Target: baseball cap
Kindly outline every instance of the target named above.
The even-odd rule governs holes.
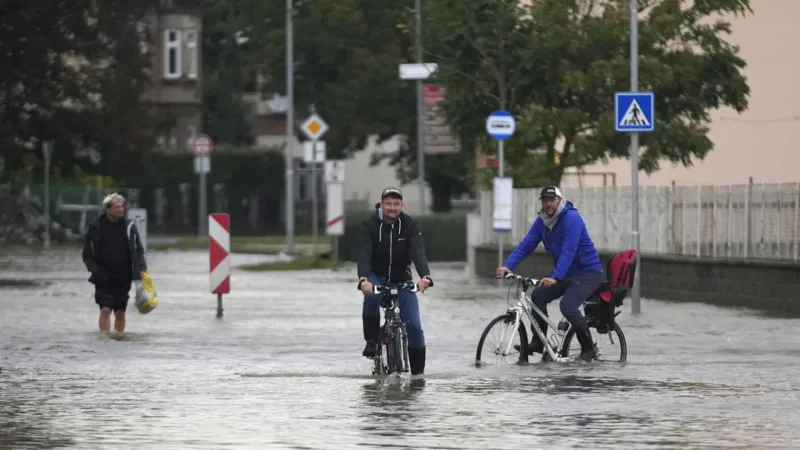
[[[563,198],[561,191],[555,186],[551,185],[545,187],[541,190],[539,199],[546,198],[559,197]]]
[[[381,199],[382,199],[388,196],[393,196],[398,198],[402,200],[403,198],[402,192],[398,188],[392,187],[387,187],[382,191],[381,195]]]

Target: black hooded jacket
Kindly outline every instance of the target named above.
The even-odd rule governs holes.
[[[413,262],[420,277],[430,276],[430,271],[424,248],[423,236],[417,222],[405,213],[401,213],[397,220],[393,224],[383,220],[380,209],[376,209],[376,213],[362,223],[359,233],[359,245],[357,261],[358,278],[367,277],[372,273],[392,283],[404,282],[412,279],[410,264]]]
[[[96,284],[96,270],[99,268],[108,270],[108,267],[104,267],[99,253],[102,248],[102,241],[108,234],[109,221],[104,214],[101,214],[90,224],[84,237],[84,241],[82,257],[88,271],[92,273],[89,278],[89,282]],[[120,226],[124,226],[129,251],[130,269],[131,280],[141,280],[141,271],[147,271],[147,266],[145,254],[137,227],[130,219],[123,218]]]

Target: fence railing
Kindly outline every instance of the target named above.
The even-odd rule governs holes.
[[[101,210],[100,203],[104,196],[115,191],[124,195],[130,208],[144,208],[148,210],[148,231],[152,233],[180,234],[197,232],[199,201],[195,187],[187,182],[174,186],[150,189],[119,187],[70,186],[51,189],[51,213],[67,225],[82,233]],[[257,189],[238,195],[231,193],[223,183],[209,186],[207,211],[229,213],[237,219],[232,222],[232,233],[242,235],[252,235],[283,232],[285,211],[283,198],[280,193]],[[302,197],[295,201],[295,232],[300,233],[311,233],[312,202]],[[345,212],[358,211],[369,213],[372,209],[371,203],[361,199],[345,200]],[[318,217],[321,233],[324,233],[326,205],[325,190],[322,184],[318,205]],[[42,203],[44,188],[40,185],[30,187],[30,196]]]
[[[640,249],[643,253],[681,255],[717,258],[748,258],[797,260],[800,255],[800,183],[776,183],[754,184],[740,185],[641,186],[639,190],[639,215]],[[579,210],[598,249],[612,251],[631,248],[631,217],[632,199],[630,186],[610,187],[564,188],[564,195]],[[528,231],[540,209],[539,189],[514,189],[511,243],[517,244]],[[492,223],[493,193],[485,190],[480,196],[481,226],[481,240],[484,244],[497,243],[498,233],[494,232]]]

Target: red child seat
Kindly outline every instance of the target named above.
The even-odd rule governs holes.
[[[610,257],[607,263],[608,282],[605,283],[598,295],[603,301],[611,303],[616,307],[621,306],[627,294],[628,290],[632,288],[636,268],[637,254],[635,249],[629,249],[615,254]]]

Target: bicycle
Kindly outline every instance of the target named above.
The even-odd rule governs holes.
[[[411,292],[419,292],[418,284],[410,280],[393,285],[374,285],[372,290],[373,294],[382,296],[380,305],[384,312],[384,320],[378,340],[379,347],[373,358],[372,375],[388,375],[394,373],[401,374],[409,371],[408,337],[405,323],[401,319],[397,299],[401,290],[407,290]]]
[[[531,301],[527,293],[530,288],[537,286],[540,280],[526,277],[507,272],[503,278],[518,281],[517,304],[509,307],[506,313],[491,320],[480,337],[475,362],[476,366],[481,366],[482,346],[493,327],[501,322],[509,328],[502,336],[501,344],[494,349],[494,354],[504,357],[510,355],[512,349],[520,351],[517,363],[527,363],[529,341],[523,321],[523,314],[528,318],[532,330],[536,332],[544,347],[542,362],[565,362],[574,360],[570,355],[569,345],[575,337],[575,331],[565,317],[556,325]],[[606,334],[613,345],[614,339],[611,333],[615,334],[620,346],[620,354],[616,362],[625,362],[627,358],[627,343],[624,333],[614,319],[622,312],[614,309],[621,305],[628,291],[632,286],[637,254],[635,250],[631,249],[616,254],[609,258],[607,272],[611,274],[612,282],[604,282],[582,305],[588,326],[597,330],[598,334]],[[533,316],[542,317],[548,323],[548,330],[556,330],[551,340],[546,337]],[[513,336],[515,330],[521,342],[514,346]],[[599,360],[603,353],[593,337]],[[509,330],[511,335],[507,336]]]

